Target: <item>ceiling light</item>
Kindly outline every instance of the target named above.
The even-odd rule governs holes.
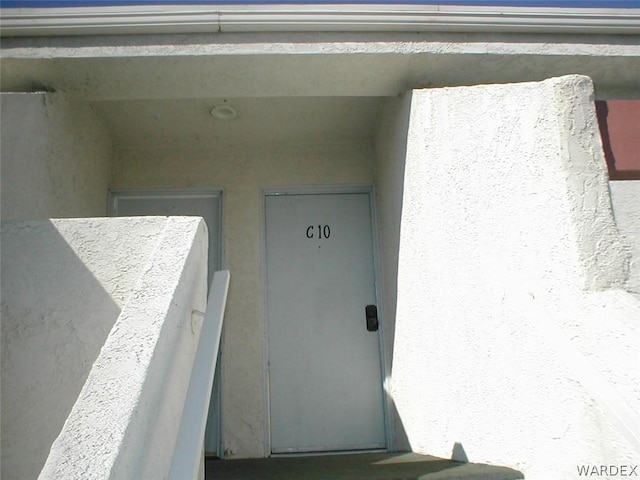
[[[222,120],[230,120],[236,118],[237,114],[236,110],[232,107],[228,105],[219,105],[212,108],[210,112],[213,117]]]

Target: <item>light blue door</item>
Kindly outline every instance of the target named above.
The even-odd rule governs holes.
[[[221,257],[221,193],[208,191],[115,191],[110,194],[110,216],[178,216],[182,215],[203,217],[207,225],[209,237],[208,264],[208,280],[209,286],[214,272],[220,269]],[[221,414],[220,365],[218,360],[216,370],[205,436],[205,453],[221,456],[221,429],[220,420]]]
[[[377,449],[385,447],[384,409],[378,331],[367,326],[366,307],[376,305],[370,193],[363,193],[266,195],[267,300],[271,449],[273,453]]]

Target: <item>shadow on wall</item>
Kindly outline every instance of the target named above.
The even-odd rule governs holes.
[[[397,287],[399,251],[404,183],[405,164],[412,94],[408,93],[400,97],[386,99],[378,116],[379,122],[376,128],[375,143],[376,169],[376,211],[380,246],[384,309],[383,328],[384,332],[386,373],[387,377],[385,384],[389,385],[393,370],[395,335],[395,320],[398,288]],[[409,451],[410,445],[402,421],[394,404],[392,396],[388,391],[390,399],[388,413],[392,427],[392,451]]]
[[[465,463],[469,463],[469,460],[462,444],[458,442],[455,442],[452,451],[451,455],[451,459],[457,461]]]
[[[390,395],[389,410],[388,414],[391,420],[393,441],[393,451],[402,452],[413,451],[410,443],[401,417],[393,401],[393,397]]]
[[[37,478],[47,458],[51,445],[59,433],[76,400],[94,362],[120,312],[120,308],[90,270],[85,265],[51,221],[3,222],[1,238],[2,354],[1,476],[4,480]]]

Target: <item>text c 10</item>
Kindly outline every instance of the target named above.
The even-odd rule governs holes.
[[[322,238],[326,239],[330,238],[331,234],[331,230],[329,225],[319,225],[315,226],[311,225],[306,230],[306,237],[309,239],[317,238],[322,239]]]

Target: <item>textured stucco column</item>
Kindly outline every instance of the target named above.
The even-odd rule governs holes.
[[[631,405],[638,392],[634,385],[614,375],[619,362],[628,377],[637,377],[637,368],[624,366],[624,355],[638,355],[633,339],[637,337],[637,303],[622,290],[616,298],[603,297],[605,290],[625,284],[628,259],[612,217],[605,166],[593,104],[593,86],[587,77],[571,76],[533,83],[418,90],[413,92],[408,136],[398,272],[398,297],[391,391],[412,450],[447,457],[507,465],[521,470],[527,479],[576,478],[578,464],[626,464],[636,459],[632,446],[582,378],[618,384]],[[590,356],[601,370],[591,375],[584,356]],[[610,312],[618,298],[623,298],[627,307]]]
[[[62,93],[39,92],[35,93],[10,93],[2,92],[0,98],[3,120],[1,126],[2,154],[1,199],[1,219],[30,219],[105,216],[105,197],[110,181],[112,151],[112,142],[108,130],[88,103],[71,101]]]

